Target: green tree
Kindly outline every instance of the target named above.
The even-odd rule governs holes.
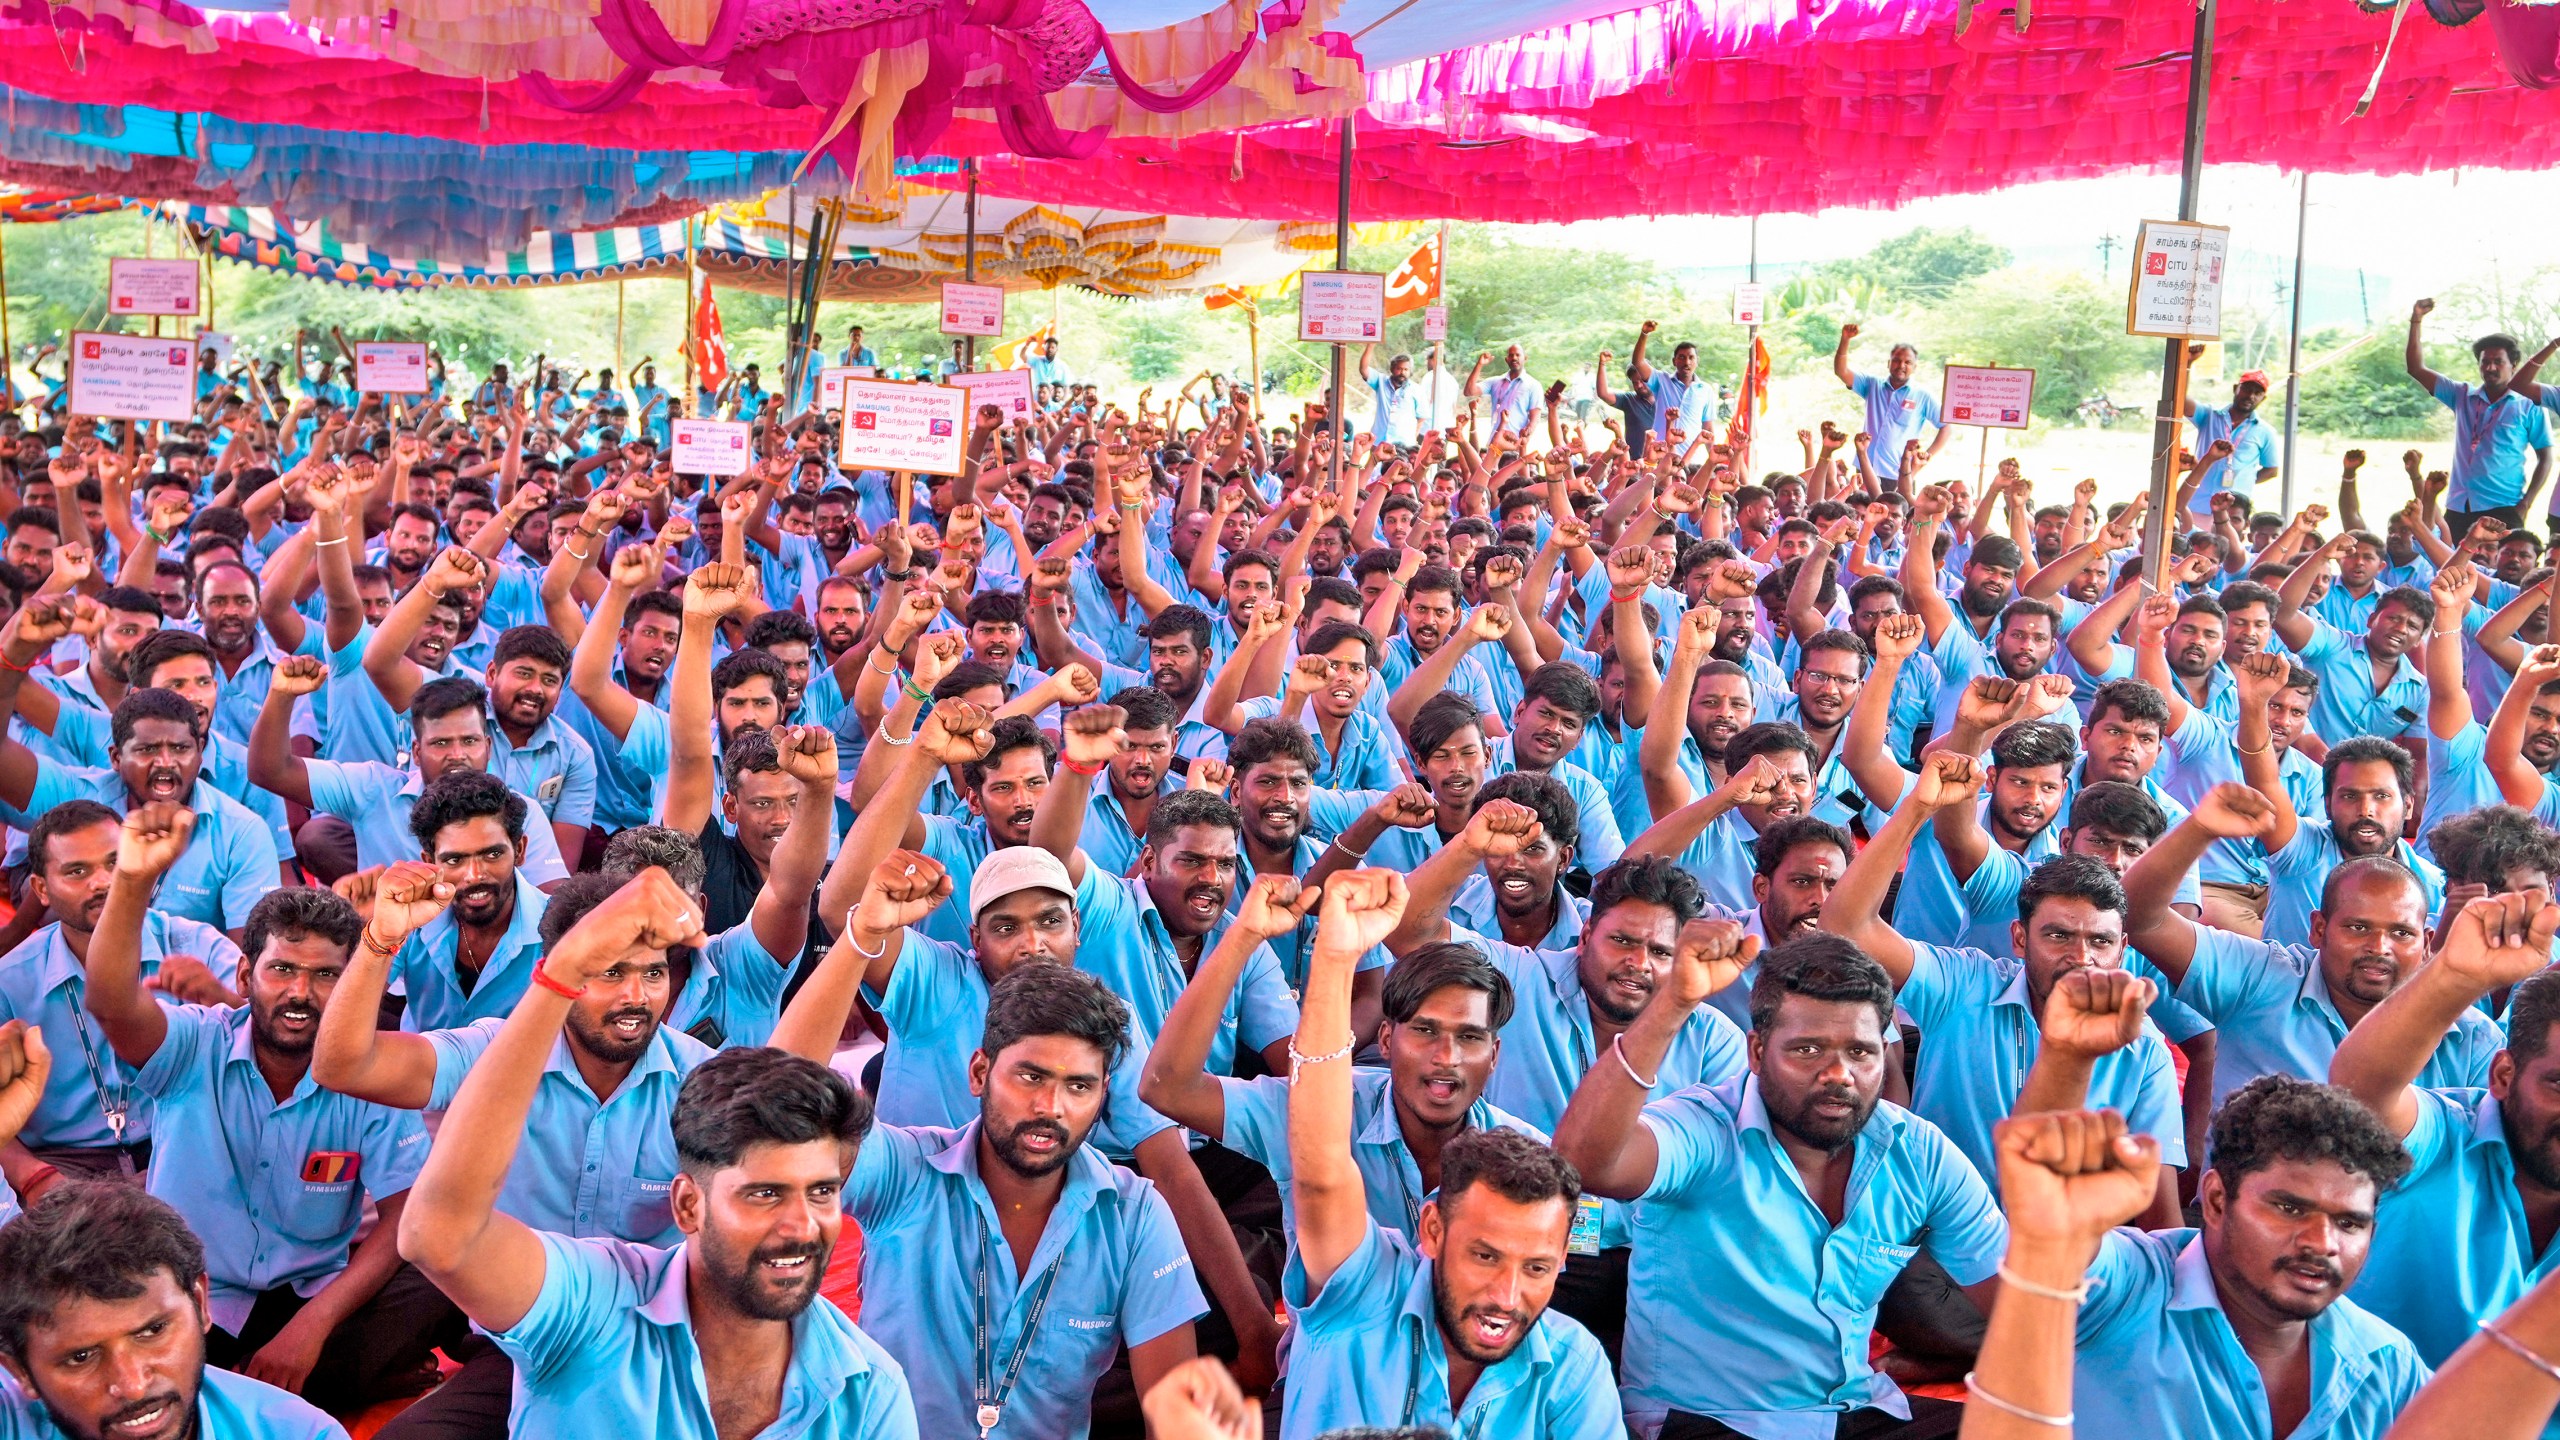
[[[2068,420],[2082,401],[2144,368],[2157,353],[2157,343],[2124,334],[2121,297],[2079,272],[2013,267],[1982,275],[1964,283],[1928,312],[1924,329],[1943,359],[1952,363],[2034,367],[2037,371],[2035,412],[2049,420]]]
[[[2364,335],[2344,327],[2325,329],[2305,336],[2305,375],[2302,386],[2301,423],[2306,430],[2370,439],[2434,439],[2450,433],[2450,413],[2409,378],[2403,363],[2405,326],[2385,326]],[[2463,374],[2453,346],[2434,346],[2430,358],[2441,372]],[[2354,349],[2326,364],[2321,357],[2336,356],[2348,345]]]

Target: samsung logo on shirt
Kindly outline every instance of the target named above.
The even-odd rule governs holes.
[[[1185,1254],[1154,1271],[1150,1278],[1159,1280],[1179,1269],[1187,1267],[1190,1263],[1189,1255]]]
[[[1117,1321],[1109,1317],[1089,1319],[1074,1317],[1067,1317],[1067,1323],[1070,1328],[1095,1331],[1111,1329]]]

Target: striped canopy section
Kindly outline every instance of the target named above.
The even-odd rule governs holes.
[[[526,247],[462,261],[419,255],[388,254],[334,238],[326,221],[291,222],[259,207],[209,206],[170,202],[159,207],[162,216],[185,226],[220,257],[261,268],[362,289],[511,288],[642,277],[680,272],[686,247],[686,220],[572,232],[536,232]]]

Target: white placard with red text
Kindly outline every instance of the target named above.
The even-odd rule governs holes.
[[[680,419],[672,421],[670,465],[679,474],[727,477],[744,473],[753,459],[751,446],[752,426],[750,422]]]
[[[958,373],[948,377],[947,383],[969,391],[973,397],[972,408],[981,405],[995,405],[1000,409],[1006,422],[1029,419],[1035,412],[1033,380],[1029,369],[1010,369],[994,371]]]
[[[385,395],[422,395],[428,391],[428,345],[418,342],[360,342],[354,344],[358,390],[363,393]]]
[[[845,470],[901,470],[926,474],[957,475],[963,472],[972,396],[966,389],[929,383],[850,378],[843,384],[843,418],[840,430],[840,463]]]
[[[109,315],[158,315],[193,316],[201,314],[201,270],[195,260],[168,260],[133,258],[110,259]]]
[[[941,334],[960,336],[996,337],[1003,333],[1005,292],[1002,286],[944,280],[941,285]]]
[[[1374,342],[1383,336],[1386,276],[1374,272],[1307,271],[1300,274],[1299,341],[1312,343],[1359,344]]]
[[[1762,325],[1766,312],[1767,289],[1765,285],[1757,283],[1744,283],[1736,286],[1734,293],[1734,323],[1748,327]]]
[[[70,414],[86,417],[183,421],[193,415],[195,396],[195,346],[191,339],[78,332],[71,337],[69,392]]]
[[[2126,324],[2127,334],[2157,337],[2211,340],[2220,338],[2222,292],[2230,240],[2229,227],[2180,222],[2144,221],[2138,231]]]
[[[1433,305],[1424,307],[1423,336],[1427,342],[1441,342],[1446,340],[1448,324],[1448,307],[1444,305]]]
[[[822,413],[841,409],[842,383],[849,378],[868,378],[876,373],[875,368],[868,366],[836,366],[822,368],[819,375],[818,408]]]
[[[1986,427],[2024,429],[2029,423],[2036,376],[2036,369],[1947,365],[1940,410],[1945,423]]]

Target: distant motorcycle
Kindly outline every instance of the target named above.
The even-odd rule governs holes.
[[[2084,427],[2093,425],[2099,428],[2112,428],[2118,419],[2131,412],[2126,408],[2116,405],[2107,396],[2100,394],[2085,399],[2076,409],[2077,418]]]

